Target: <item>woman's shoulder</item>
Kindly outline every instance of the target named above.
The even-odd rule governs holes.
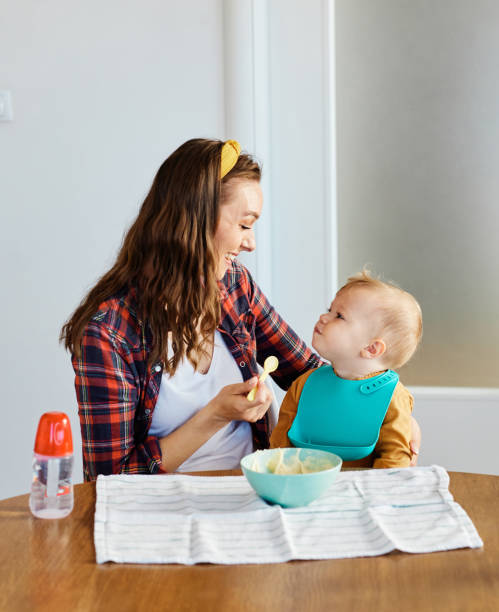
[[[89,326],[104,327],[109,334],[122,340],[131,345],[135,345],[140,342],[142,336],[143,324],[138,315],[137,289],[133,288],[125,288],[103,301],[99,306],[96,313],[92,316],[89,322]]]

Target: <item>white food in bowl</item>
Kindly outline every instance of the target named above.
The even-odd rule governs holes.
[[[257,456],[254,457],[249,469],[262,473],[269,472],[275,474],[285,475],[302,474],[307,474],[327,470],[333,468],[336,464],[327,458],[311,456],[307,456],[304,460],[300,459],[300,449],[296,449],[295,453],[285,459],[285,449],[279,448],[271,457],[266,465],[266,469],[262,468]]]

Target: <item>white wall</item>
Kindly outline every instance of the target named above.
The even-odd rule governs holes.
[[[0,124],[0,259],[2,267],[2,324],[1,377],[3,426],[0,433],[0,498],[29,491],[33,442],[39,415],[48,410],[65,410],[71,419],[75,445],[75,482],[81,481],[81,443],[73,383],[74,378],[68,355],[57,345],[60,327],[87,290],[113,260],[127,225],[132,221],[159,165],[182,141],[195,136],[224,136],[222,7],[220,0],[162,0],[143,2],[117,0],[77,2],[58,0],[18,0],[2,4],[0,23],[0,88],[12,91],[14,121]]]
[[[367,263],[415,294],[422,304],[425,331],[421,350],[401,373],[404,381],[413,385],[499,387],[499,319],[496,312],[499,299],[499,113],[499,3],[494,0],[336,0],[336,24],[338,156],[339,267],[341,281]]]
[[[332,244],[336,244],[336,236],[330,233],[330,215],[335,215],[335,194],[326,190],[329,157],[327,123],[329,111],[326,107],[328,47],[324,21],[327,15],[327,3],[317,0],[306,2],[299,0],[271,0],[270,5],[270,52],[272,207],[273,248],[272,297],[274,305],[305,341],[311,342],[312,331],[318,316],[323,311],[332,291],[331,282],[331,268],[337,264],[327,260]]]
[[[451,471],[493,474],[499,476],[499,457],[497,451],[497,427],[499,400],[499,389],[486,389],[455,387],[409,387],[414,397],[415,414],[423,432],[423,443],[420,450],[419,465],[438,464]]]

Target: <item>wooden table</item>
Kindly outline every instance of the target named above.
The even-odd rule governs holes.
[[[93,540],[93,517],[95,506],[95,485],[90,483],[75,485],[75,507],[70,517],[58,520],[41,520],[30,516],[27,494],[0,502],[0,610],[8,612],[27,611],[159,611],[273,611],[391,611],[495,611],[499,611],[499,536],[497,524],[499,509],[499,477],[473,474],[450,473],[450,488],[455,498],[469,514],[485,544],[484,549],[467,549],[438,553],[413,555],[396,552],[381,557],[315,561],[296,561],[278,564],[223,566],[206,564],[197,566],[96,564]]]

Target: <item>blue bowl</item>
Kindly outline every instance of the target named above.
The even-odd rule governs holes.
[[[244,457],[241,461],[241,468],[248,481],[258,495],[269,502],[278,504],[285,507],[294,507],[307,505],[323,494],[334,482],[341,468],[342,460],[339,456],[329,452],[314,449],[296,448],[287,448],[285,449],[271,449],[257,451]],[[269,471],[268,462],[275,463],[280,453],[285,465],[290,465],[298,459],[312,469],[316,468],[320,470],[307,473],[289,474],[277,474]],[[325,465],[330,465],[329,469],[323,469]]]

